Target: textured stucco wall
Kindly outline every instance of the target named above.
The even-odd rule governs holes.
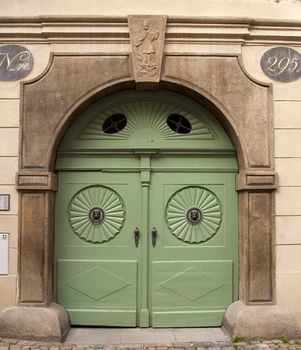
[[[150,1],[132,0],[125,5],[124,0],[103,0],[100,2],[97,0],[86,0],[84,6],[82,0],[67,0],[63,1],[57,0],[49,1],[21,0],[1,1],[1,12],[0,16],[25,16],[48,15],[82,15],[117,16],[125,16],[129,14],[141,14],[179,16],[200,16],[233,17],[237,16],[253,18],[269,19],[301,19],[301,14],[298,9],[300,5],[300,0],[216,0],[190,0],[186,3],[181,0],[173,0],[172,7],[169,0],[154,0]]]

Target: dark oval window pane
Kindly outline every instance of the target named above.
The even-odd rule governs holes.
[[[174,114],[169,115],[169,116],[167,119],[167,123],[168,125],[174,132],[182,134],[187,134],[191,132],[191,125],[187,118],[179,114],[174,113]]]
[[[104,132],[108,134],[113,134],[118,132],[125,128],[126,124],[127,124],[127,120],[126,116],[120,113],[118,113],[112,115],[105,120],[102,127]]]

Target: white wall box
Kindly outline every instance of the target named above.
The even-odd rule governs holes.
[[[7,275],[8,273],[8,256],[9,238],[9,234],[7,233],[0,233],[0,275]]]

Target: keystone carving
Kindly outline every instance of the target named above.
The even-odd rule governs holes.
[[[132,52],[132,59],[134,71],[134,77],[138,87],[145,88],[158,85],[160,79],[162,63],[166,23],[166,16],[129,16],[128,19]]]

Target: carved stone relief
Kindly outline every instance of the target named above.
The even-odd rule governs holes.
[[[166,16],[129,16],[128,19],[130,31],[130,35],[132,50],[132,59],[136,83],[143,83],[147,82],[158,83],[160,78],[162,62],[166,22]]]

